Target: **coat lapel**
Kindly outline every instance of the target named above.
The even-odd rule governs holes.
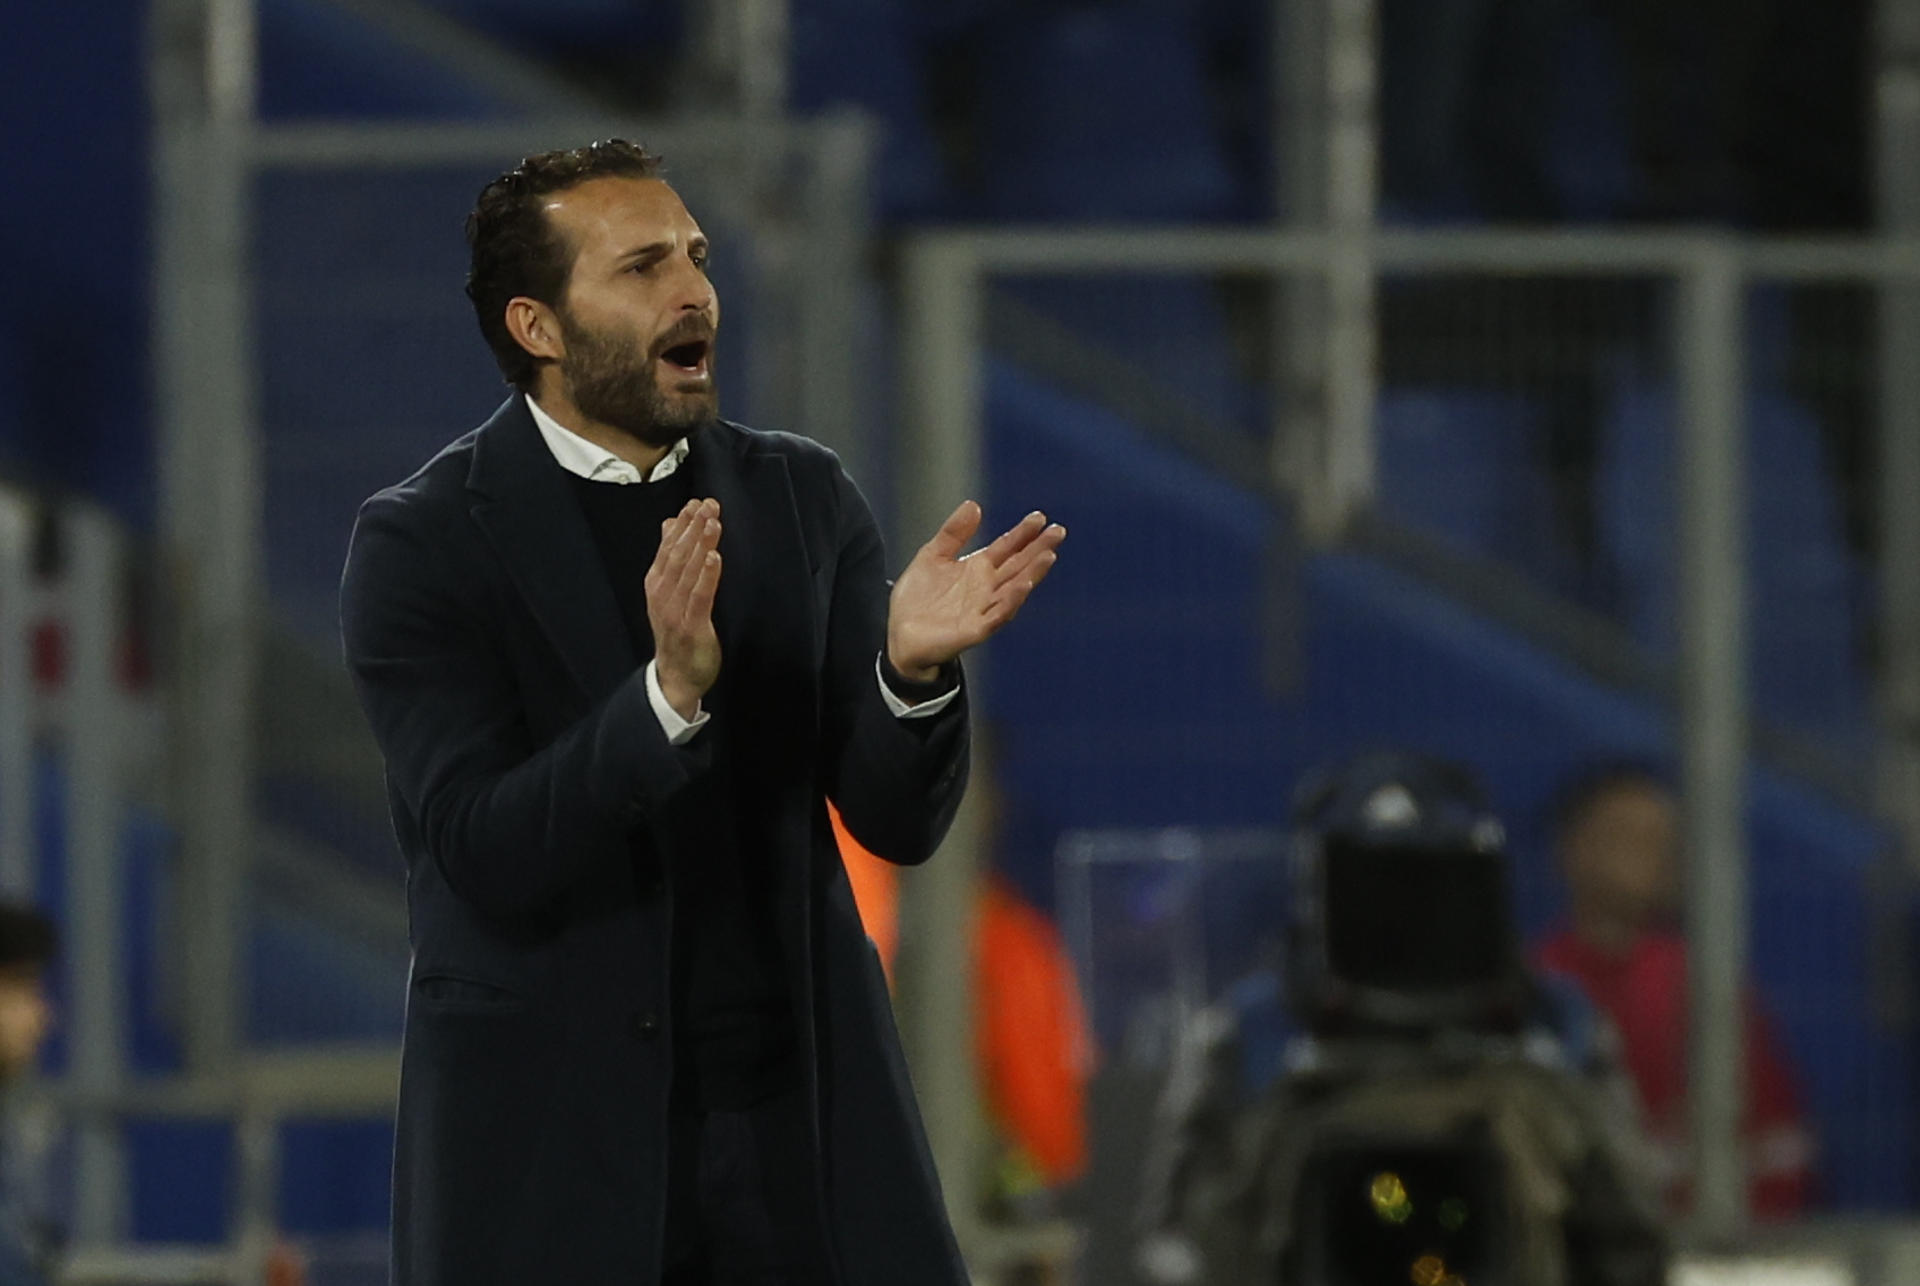
[[[715,622],[721,639],[723,676],[730,659],[758,664],[777,661],[768,651],[809,648],[813,632],[812,583],[795,499],[785,457],[771,451],[748,451],[746,437],[736,428],[723,422],[702,432],[688,461],[696,497],[709,496],[720,502],[722,574],[716,597]],[[818,683],[810,667],[775,664],[775,668],[802,683]]]
[[[618,604],[576,497],[564,472],[547,448],[521,395],[515,395],[479,432],[467,485],[476,499],[470,510],[545,634],[589,700],[600,700],[635,670],[637,662]]]

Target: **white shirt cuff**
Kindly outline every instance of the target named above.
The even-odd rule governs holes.
[[[656,662],[650,660],[644,674],[650,704],[670,743],[675,746],[683,745],[690,741],[709,720],[710,715],[697,707],[694,718],[690,721],[683,718],[666,699],[659,682]]]
[[[947,692],[923,702],[911,704],[901,699],[886,683],[882,673],[880,656],[876,655],[875,672],[883,699],[891,713],[898,718],[925,718],[938,714],[950,705],[960,692],[958,686]]]

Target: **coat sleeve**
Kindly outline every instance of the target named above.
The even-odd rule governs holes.
[[[557,898],[598,863],[625,859],[627,832],[669,801],[707,762],[702,740],[673,748],[650,707],[642,671],[636,671],[578,723],[544,746],[533,745],[512,668],[497,642],[499,630],[455,573],[421,506],[385,492],[363,506],[352,537],[342,587],[342,626],[347,662],[387,766],[388,781],[417,831],[420,844],[457,894],[486,913],[505,917],[539,910]]]
[[[964,677],[960,694],[941,714],[906,720],[892,715],[881,694],[875,665],[885,641],[889,591],[880,536],[866,500],[836,464],[833,476],[838,505],[837,559],[827,636],[822,727],[826,788],[850,833],[873,853],[898,864],[916,864],[929,858],[947,832],[966,788],[969,765],[968,711]]]

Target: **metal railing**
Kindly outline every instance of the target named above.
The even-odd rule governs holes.
[[[388,1046],[352,1046],[249,1053],[229,1075],[129,1082],[100,1093],[80,1085],[50,1086],[51,1096],[63,1113],[76,1121],[109,1131],[128,1119],[231,1119],[235,1126],[235,1208],[232,1234],[226,1246],[137,1246],[81,1243],[61,1266],[63,1283],[183,1282],[251,1286],[266,1280],[266,1269],[279,1244],[280,1127],[288,1120],[389,1118],[398,1098],[399,1050]]]

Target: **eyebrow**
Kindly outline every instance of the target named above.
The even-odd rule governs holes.
[[[617,258],[616,263],[624,265],[644,259],[661,257],[673,250],[673,243],[669,241],[659,241],[629,250]],[[686,245],[690,253],[710,248],[709,239],[703,234],[692,237]]]
[[[622,264],[633,262],[646,258],[663,256],[672,249],[670,242],[660,241],[632,249],[619,256],[616,262]]]

